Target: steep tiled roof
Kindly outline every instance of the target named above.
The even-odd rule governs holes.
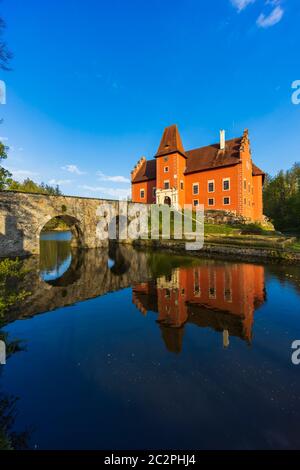
[[[252,172],[254,176],[261,175],[265,175],[265,172],[264,172],[258,167],[253,163],[252,166]]]
[[[176,125],[173,125],[165,128],[160,144],[159,148],[155,156],[156,157],[167,155],[171,153],[178,152],[184,156],[186,156],[184,149],[178,129]]]
[[[138,182],[142,182],[156,179],[156,160],[152,159],[154,160],[145,161],[133,179],[132,182],[136,183]]]
[[[260,174],[263,178],[263,182],[264,182],[266,174],[258,167],[253,163],[252,166],[252,172],[253,176],[260,176]]]
[[[214,168],[238,164],[240,160],[240,152],[241,138],[236,138],[231,140],[226,141],[225,150],[220,150],[220,144],[214,144],[196,149],[192,150],[186,152],[187,158],[187,164],[185,174],[200,171],[212,169]]]

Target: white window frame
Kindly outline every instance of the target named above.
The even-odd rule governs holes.
[[[208,180],[207,185],[207,189],[208,193],[214,193],[215,191],[215,181],[214,179],[212,180]],[[212,182],[213,186],[213,191],[211,191],[209,190],[209,186]]]
[[[164,169],[164,173],[169,173],[169,166],[165,166]]]
[[[222,183],[222,190],[225,191],[230,191],[231,189],[231,181],[230,177],[226,177],[228,178],[223,178]],[[227,189],[224,188],[224,184],[227,180],[229,183],[229,188]]]
[[[142,188],[140,190],[140,197],[141,199],[145,199],[145,190],[146,189]],[[143,197],[142,195],[143,192]]]
[[[170,188],[170,180],[164,180],[164,190],[169,190]],[[168,183],[168,188],[165,187],[165,184]]]
[[[184,190],[184,181],[182,180],[180,180],[180,189],[183,190]]]
[[[226,206],[230,205],[231,204],[231,200],[230,196],[227,196],[223,197],[223,205]],[[228,204],[225,203],[225,199],[228,199],[229,200]]]
[[[199,194],[199,183],[197,182],[198,183],[193,183],[192,186],[192,192],[193,196],[198,196]],[[197,193],[194,192],[194,187],[197,187]]]
[[[215,198],[208,198],[208,207],[214,207],[215,205]],[[209,204],[210,199],[211,200],[213,200],[213,204]]]

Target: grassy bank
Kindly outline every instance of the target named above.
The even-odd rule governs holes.
[[[204,237],[205,241],[204,246],[201,250],[188,252],[185,249],[185,240],[138,240],[133,243],[136,246],[167,250],[179,254],[190,254],[194,256],[200,256],[229,258],[239,260],[247,260],[251,261],[260,260],[294,263],[295,264],[300,264],[300,239],[290,236],[286,236],[278,232],[265,229],[257,224],[241,225],[213,224],[205,224],[204,231]]]

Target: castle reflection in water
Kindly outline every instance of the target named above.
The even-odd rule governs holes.
[[[38,314],[51,311],[124,289],[131,288],[133,303],[144,316],[149,311],[157,313],[157,319],[167,350],[176,353],[182,352],[184,334],[187,323],[202,328],[208,328],[220,334],[220,344],[229,347],[231,337],[238,337],[251,345],[255,310],[265,302],[265,267],[258,265],[170,255],[165,253],[136,251],[133,247],[120,245],[109,250],[89,250],[85,252],[72,251],[68,242],[44,242],[42,247],[40,259],[32,257],[24,261],[24,267],[27,274],[18,287],[19,291],[28,293],[21,303],[11,308],[7,322],[31,317]]]
[[[133,302],[144,316],[150,310],[158,313],[157,320],[160,326],[163,339],[169,351],[178,353],[182,350],[185,325],[189,323],[204,328],[210,328],[223,334],[223,346],[228,348],[231,336],[239,337],[251,345],[254,314],[257,308],[264,303],[266,297],[264,282],[264,267],[250,264],[239,264],[226,263],[222,264],[210,264],[187,268],[175,268],[169,277],[164,275],[154,280],[133,286]]]

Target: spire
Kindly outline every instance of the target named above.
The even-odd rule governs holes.
[[[182,156],[186,157],[186,156],[177,125],[173,125],[165,128],[160,144],[159,148],[155,156],[156,157],[162,156],[177,152],[181,154]]]

